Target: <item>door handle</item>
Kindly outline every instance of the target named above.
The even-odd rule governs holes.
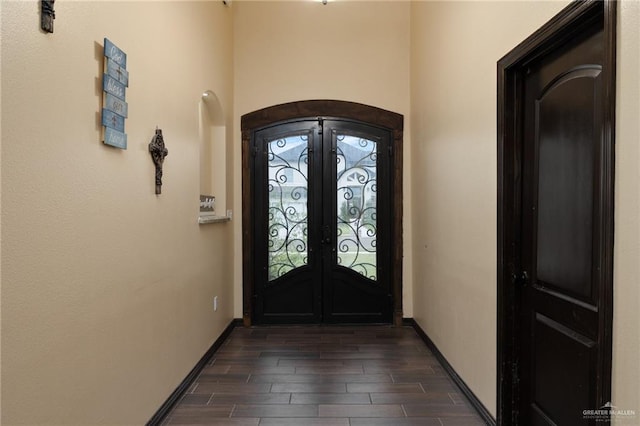
[[[328,225],[324,225],[322,229],[322,236],[321,243],[324,244],[330,244],[331,242],[331,231],[329,226]]]
[[[528,284],[529,280],[529,275],[527,271],[523,270],[522,272],[518,273],[513,273],[512,276],[512,280],[514,284],[522,286],[526,286]]]

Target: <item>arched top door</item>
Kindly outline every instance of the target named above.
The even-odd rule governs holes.
[[[402,139],[403,115],[350,101],[312,100],[272,106],[242,116],[243,207],[243,317],[245,325],[256,323],[299,322],[393,322],[398,325],[402,323]],[[286,181],[290,167],[282,168],[274,149],[288,153],[299,146],[304,165],[300,172],[299,192],[305,192],[305,199],[295,198],[295,212],[303,211],[305,220],[296,226],[301,228],[304,253],[295,253],[301,262],[274,262],[272,257],[282,255],[270,253],[274,238],[279,241],[294,232],[279,232],[275,238],[272,231],[283,224],[273,223],[274,197],[273,186],[281,187],[274,171],[281,171]],[[362,159],[350,159],[344,154],[364,151],[363,140],[370,152],[365,156],[368,163],[362,166]],[[287,273],[273,277],[272,268],[287,263],[281,270]],[[375,177],[362,183],[359,171]],[[385,245],[384,255],[376,254],[377,243]],[[343,303],[346,297],[371,303]],[[343,170],[344,166],[355,161],[359,166]],[[373,253],[353,257],[356,251]],[[284,148],[277,145],[287,143]]]

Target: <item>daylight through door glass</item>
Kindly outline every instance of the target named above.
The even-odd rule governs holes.
[[[376,165],[377,155],[377,143],[371,140],[347,135],[338,135],[336,145],[337,179],[337,261],[339,265],[350,269],[372,280],[377,280],[377,264],[376,253],[377,231],[377,169]]]
[[[308,263],[308,211],[307,207],[308,187],[308,138],[305,134],[273,140],[268,143],[268,277],[269,281],[276,279],[295,269]]]

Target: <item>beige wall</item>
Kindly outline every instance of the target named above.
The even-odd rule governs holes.
[[[495,414],[496,398],[496,61],[565,6],[567,2],[483,2],[416,2],[412,4],[411,99],[413,152],[412,163],[414,258],[414,317],[440,349],[463,379],[491,412]],[[640,410],[639,389],[640,352],[638,348],[638,265],[640,236],[638,229],[638,139],[638,78],[638,1],[624,1],[621,9],[617,160],[615,284],[614,365],[614,403],[621,408]]]
[[[632,0],[624,0],[619,4],[617,65],[616,148],[614,275],[613,375],[612,403],[621,409],[635,410],[637,417],[630,422],[615,422],[622,424],[638,424],[640,420],[640,223],[640,2]]]
[[[232,110],[232,11],[218,2],[56,2],[55,34],[39,32],[39,1],[2,1],[2,11],[2,424],[75,424],[145,424],[233,318],[231,224],[198,226],[199,164],[198,107],[203,90],[216,92],[230,119]],[[130,147],[123,151],[104,146],[100,141],[99,111],[101,102],[102,42],[105,35],[127,52],[131,84],[127,93],[130,114],[125,124]],[[154,168],[147,149],[156,125],[163,129],[169,156],[165,159],[163,195],[154,195]],[[213,313],[212,296],[220,297],[220,309]]]
[[[1,381],[2,351],[2,276],[2,237],[2,222],[1,217],[2,195],[2,140],[2,119],[0,119],[0,413],[2,413],[2,385]],[[0,50],[0,70],[2,70],[2,55]],[[1,1],[0,4],[0,18],[2,15],[3,6]],[[2,117],[2,102],[0,101],[0,117]],[[1,50],[1,32],[0,34],[0,48]],[[1,85],[0,83],[0,98],[1,100]],[[0,424],[2,423],[1,414],[0,415]]]
[[[337,2],[326,5],[309,1],[257,2],[244,1],[233,3],[234,12],[235,92],[235,138],[238,142],[232,153],[236,159],[240,158],[239,120],[242,115],[265,107],[292,101],[314,99],[333,99],[360,102],[396,112],[405,115],[405,193],[410,194],[409,175],[409,161],[411,150],[409,127],[409,40],[410,6],[408,2]],[[411,198],[406,196],[405,201],[404,266],[404,316],[412,316],[411,299],[411,235],[407,230],[411,221]],[[234,225],[236,254],[235,263],[235,316],[242,316],[241,247],[241,223],[237,220]],[[241,193],[240,169],[236,169],[234,178],[236,195]],[[241,198],[236,196],[234,210],[240,212]]]

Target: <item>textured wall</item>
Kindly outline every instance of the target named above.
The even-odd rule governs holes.
[[[39,32],[39,1],[2,1],[2,424],[142,424],[148,420],[206,351],[232,318],[232,224],[198,226],[199,164],[198,106],[203,90],[213,90],[231,118],[232,104],[232,11],[218,2],[56,2],[55,34]],[[125,123],[130,145],[126,152],[104,146],[100,141],[99,113],[101,101],[102,42],[105,35],[127,53],[130,84],[128,91],[129,117]],[[154,195],[154,169],[147,148],[156,126],[162,127],[169,153],[165,161],[163,195]],[[221,298],[218,312],[212,312],[213,294]]]
[[[409,3],[400,1],[331,2],[327,5],[311,1],[269,1],[265,2],[243,1],[234,3],[235,101],[236,140],[240,141],[239,122],[241,115],[269,106],[292,101],[315,99],[332,99],[358,102],[397,112],[405,116],[404,154],[406,159],[410,158],[411,148],[409,125]],[[411,198],[407,196],[404,200],[404,316],[412,317],[411,296],[412,292],[411,253]],[[235,314],[238,318],[242,314],[241,249],[241,227],[238,220],[235,224],[236,247],[235,278]],[[410,194],[409,163],[407,159],[404,169],[404,192]],[[240,194],[241,188],[240,170],[236,169],[234,194]],[[234,211],[240,211],[241,205],[240,197],[236,197]],[[234,157],[240,159],[240,144],[234,148]]]

